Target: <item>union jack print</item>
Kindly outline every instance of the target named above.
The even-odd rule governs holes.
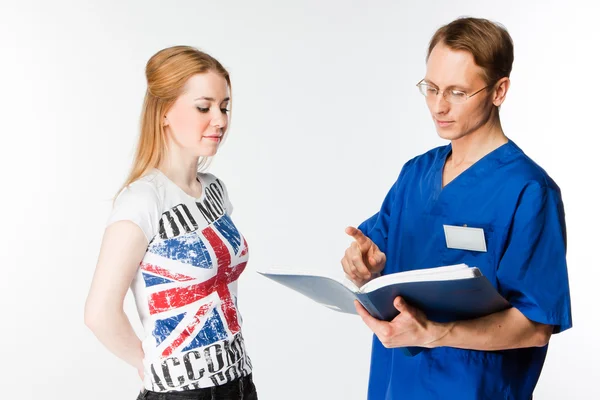
[[[178,236],[165,235],[152,241],[140,266],[146,289],[149,312],[154,324],[152,334],[155,339],[157,350],[164,358],[174,353],[187,351],[206,346],[240,332],[240,319],[237,312],[236,299],[230,290],[230,285],[234,285],[246,266],[248,255],[247,241],[242,237],[228,215],[224,215],[202,230],[190,231],[196,224],[186,208],[178,205],[173,211],[174,215],[184,222]]]

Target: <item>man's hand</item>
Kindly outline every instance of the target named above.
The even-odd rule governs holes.
[[[348,235],[352,236],[355,240],[346,251],[341,261],[345,274],[360,287],[373,278],[379,276],[385,265],[386,261],[386,257],[384,253],[380,251],[376,244],[358,229],[353,227],[348,227],[345,231]]]
[[[390,322],[382,321],[378,320],[370,315],[359,302],[355,300],[355,306],[358,313],[366,324],[376,335],[386,348],[405,347],[417,346],[418,347],[436,347],[435,343],[446,335],[452,328],[453,324],[444,324],[438,323],[428,320],[423,312],[405,302],[401,297],[397,297],[394,301],[394,306],[401,313]]]

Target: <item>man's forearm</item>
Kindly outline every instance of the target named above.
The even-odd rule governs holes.
[[[507,310],[472,320],[458,321],[452,323],[437,325],[443,336],[439,339],[429,344],[428,347],[451,347],[474,350],[491,351],[530,347],[540,347],[547,344],[552,333],[552,326],[537,323],[530,320],[514,307]]]

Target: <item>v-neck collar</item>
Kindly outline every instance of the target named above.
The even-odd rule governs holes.
[[[445,164],[452,151],[452,147],[451,143],[444,148],[437,161],[435,183],[437,192],[442,193],[446,191],[449,186],[460,186],[461,181],[473,181],[480,176],[482,172],[489,170],[489,163],[498,160],[505,152],[505,150],[513,145],[513,143],[509,138],[508,141],[485,155],[459,174],[451,181],[443,187],[443,172]]]

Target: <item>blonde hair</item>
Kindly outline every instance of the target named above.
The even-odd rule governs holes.
[[[125,182],[120,188],[118,194],[124,188],[144,175],[151,169],[157,167],[164,158],[167,149],[163,124],[163,117],[183,91],[186,83],[192,75],[210,72],[215,72],[225,79],[231,92],[231,84],[229,74],[219,61],[207,54],[193,47],[187,46],[173,46],[159,51],[150,58],[146,65],[146,71],[147,89],[142,107],[140,133],[131,170]],[[198,170],[202,170],[208,163],[208,158],[200,157],[198,166]]]

